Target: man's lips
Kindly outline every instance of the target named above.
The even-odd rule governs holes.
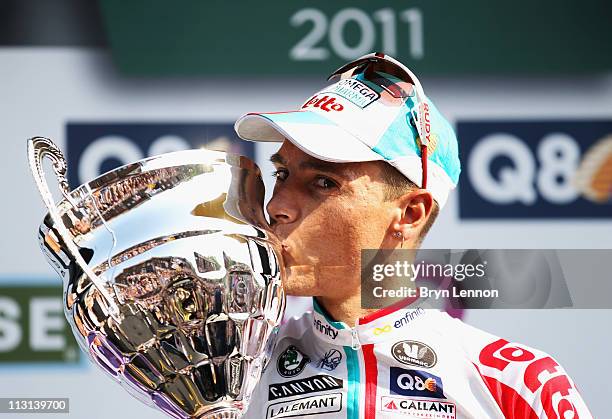
[[[296,265],[295,260],[291,254],[291,246],[286,243],[282,243],[281,245],[282,249],[282,254],[283,262],[286,268],[287,267],[293,266]]]

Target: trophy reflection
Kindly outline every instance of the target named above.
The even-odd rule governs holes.
[[[28,141],[29,162],[38,188],[49,211],[39,229],[41,249],[49,262],[63,278],[65,314],[81,347],[97,365],[122,384],[131,394],[177,418],[239,418],[248,405],[249,398],[273,349],[275,335],[283,315],[285,303],[281,280],[283,269],[279,242],[270,230],[263,211],[264,188],[258,167],[246,157],[204,150],[193,150],[164,154],[120,167],[70,191],[65,177],[66,163],[59,149],[49,139],[38,137]],[[63,198],[56,204],[50,191],[42,168],[45,158],[51,161]]]

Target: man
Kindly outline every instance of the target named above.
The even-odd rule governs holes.
[[[276,167],[276,186],[267,208],[274,231],[281,238],[286,269],[285,289],[288,295],[313,296],[314,311],[288,321],[280,330],[275,351],[255,391],[246,417],[251,418],[303,417],[313,415],[322,418],[562,418],[591,416],[572,382],[552,358],[540,351],[506,341],[469,326],[434,309],[423,309],[417,301],[404,301],[378,311],[361,307],[361,249],[417,248],[457,183],[460,170],[457,141],[453,130],[424,93],[417,79],[407,68],[390,57],[378,53],[365,56],[339,69],[333,76],[340,80],[314,95],[297,111],[245,115],[236,122],[236,130],[241,138],[254,141],[277,141],[283,144],[271,159]]]

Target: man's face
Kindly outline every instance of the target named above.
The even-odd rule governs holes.
[[[286,140],[279,151],[270,158],[276,166],[276,182],[272,198],[267,206],[273,229],[282,241],[284,262],[287,269],[287,277],[285,281],[285,291],[290,295],[335,297],[339,298],[354,294],[360,283],[360,253],[362,249],[384,247],[392,224],[401,212],[394,203],[385,201],[379,162],[347,163],[330,163],[313,158]]]

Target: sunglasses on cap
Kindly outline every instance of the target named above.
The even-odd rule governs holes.
[[[427,185],[427,148],[431,131],[429,107],[426,101],[423,89],[418,79],[407,67],[391,57],[379,52],[366,55],[344,65],[335,71],[328,77],[328,81],[337,81],[350,78],[360,74],[365,80],[378,86],[396,100],[385,102],[403,106],[407,98],[411,97],[416,99],[417,106],[413,107],[410,111],[416,127],[420,142],[422,170],[422,183],[421,188],[426,189]]]

